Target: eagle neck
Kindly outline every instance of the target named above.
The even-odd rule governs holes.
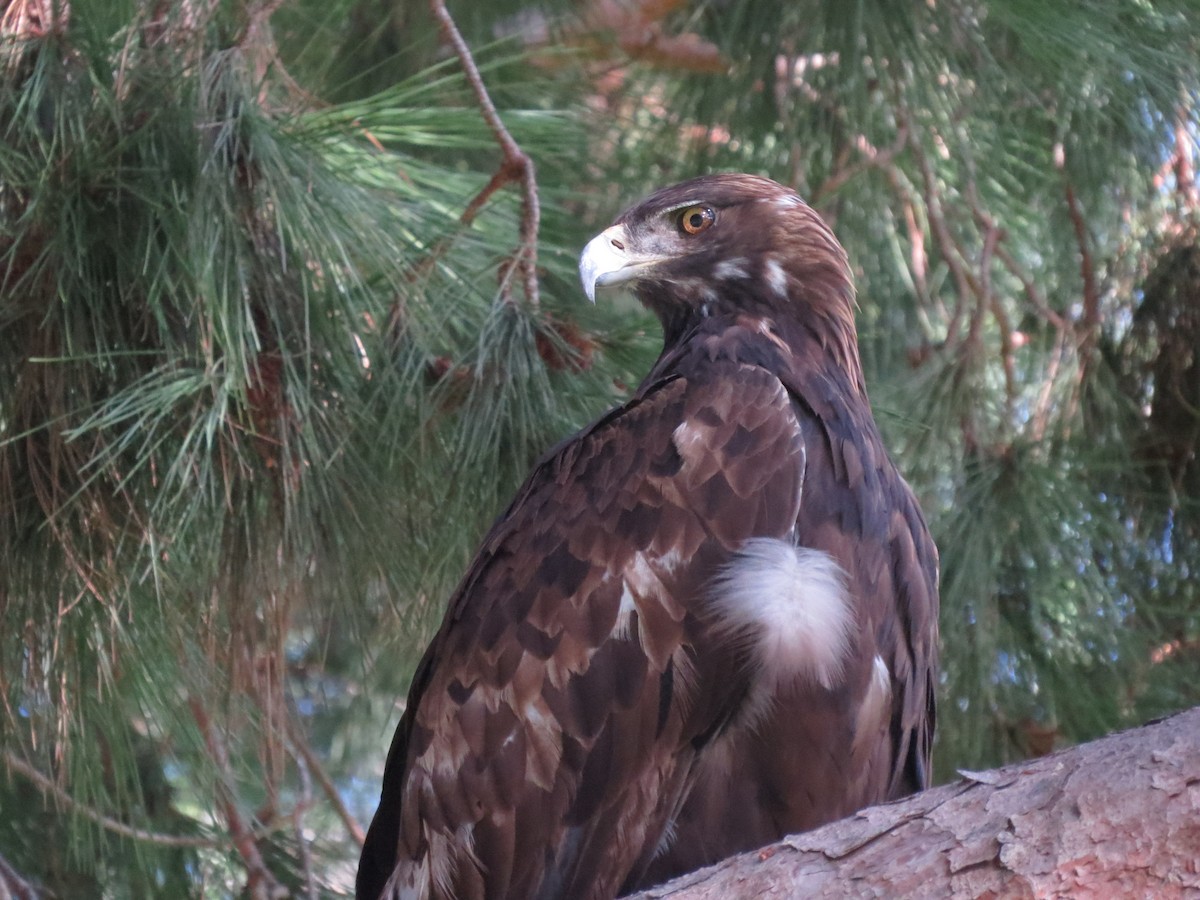
[[[708,320],[708,316],[688,306],[680,305],[670,305],[670,306],[653,308],[657,314],[663,329],[664,347],[664,355],[689,340]]]
[[[737,358],[747,353],[754,358],[762,357],[762,348],[770,346],[775,353],[785,344],[791,365],[802,365],[807,368],[819,367],[865,399],[866,392],[850,299],[839,296],[834,303],[826,296],[800,290],[793,284],[790,298],[783,304],[759,303],[752,295],[739,297],[732,304],[719,297],[706,303],[666,302],[659,296],[641,296],[642,301],[660,319],[664,341],[661,359],[676,356],[688,345],[702,341],[710,358]],[[845,291],[852,298],[852,289]]]
[[[801,323],[792,323],[792,328],[785,327],[785,340],[789,347],[791,365],[803,382],[818,376],[840,384],[849,396],[854,396],[869,405],[856,337],[854,331],[840,326],[841,322],[825,320],[818,316]]]
[[[645,383],[652,383],[669,374],[690,371],[722,361],[754,366],[771,372],[790,384],[837,383],[845,395],[863,403],[868,403],[855,334],[815,314],[802,321],[746,312],[734,313],[721,312],[707,317],[693,316],[676,320],[670,329],[664,320],[664,349]]]

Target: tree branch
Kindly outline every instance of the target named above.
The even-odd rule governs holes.
[[[279,896],[286,896],[286,891],[267,867],[259,850],[254,831],[246,824],[236,801],[228,751],[221,737],[213,726],[205,708],[198,698],[192,696],[189,700],[189,706],[203,736],[211,758],[216,766],[218,775],[216,792],[232,838],[232,843],[241,858],[247,874],[246,894],[254,900],[265,900]]]
[[[834,193],[858,175],[871,168],[878,168],[888,165],[904,150],[908,142],[908,125],[900,125],[897,130],[896,140],[889,146],[882,149],[876,147],[862,134],[857,135],[852,145],[859,151],[860,159],[852,164],[840,165],[813,191],[810,200],[811,206],[818,207],[826,197]]]
[[[1097,285],[1094,262],[1089,244],[1086,223],[1072,184],[1066,174],[1065,163],[1065,150],[1060,142],[1054,149],[1054,163],[1064,177],[1064,191],[1068,212],[1074,231],[1080,255],[1080,268],[1083,287],[1083,314],[1080,324],[1082,332],[1079,344],[1081,353],[1081,368],[1087,365],[1090,348],[1094,345],[1098,332],[1100,320],[1099,303],[1099,290]]]
[[[950,314],[939,296],[930,292],[928,276],[929,272],[929,255],[926,246],[924,226],[919,216],[918,199],[915,188],[899,167],[893,162],[887,162],[880,167],[890,188],[901,206],[905,229],[909,242],[908,268],[914,288],[921,304],[918,309],[926,326],[927,337],[932,339],[935,333],[924,308],[929,307],[944,321],[950,320]]]
[[[184,848],[220,848],[224,843],[212,839],[161,833],[135,827],[108,816],[76,800],[52,779],[9,751],[4,751],[2,756],[5,767],[28,780],[45,795],[54,799],[57,804],[99,825],[108,831],[129,839],[158,846]]]
[[[1089,897],[1131,896],[1180,898],[1200,893],[1200,872],[1195,859],[1200,839],[1200,707],[1162,721],[1037,759],[982,773],[961,772],[963,779],[897,802],[867,809],[849,818],[731,859],[634,896],[640,900],[729,900],[764,896],[962,898],[986,896]]]
[[[503,153],[501,165],[483,190],[468,204],[461,217],[463,225],[469,225],[487,201],[496,191],[510,183],[520,181],[523,189],[521,232],[521,243],[513,258],[501,268],[501,292],[507,303],[511,301],[510,279],[514,268],[520,268],[527,301],[536,308],[539,301],[537,274],[537,243],[540,220],[540,208],[534,162],[519,146],[505,127],[487,90],[470,50],[449,13],[443,0],[430,0],[430,7],[446,39],[454,49],[486,121]]]
[[[301,774],[310,776],[316,780],[350,835],[360,848],[365,845],[365,830],[345,805],[339,792],[318,758],[301,733],[298,724],[294,720],[291,724],[291,743],[298,762],[301,766]]]
[[[0,900],[37,900],[42,895],[40,891],[17,871],[4,857],[0,855]]]
[[[304,878],[307,900],[318,900],[319,893],[314,870],[310,843],[305,834],[304,815],[312,804],[312,788],[309,768],[303,756],[296,756],[295,760],[297,767],[301,789],[301,795],[292,812],[294,836],[301,861],[301,870]]]
[[[1177,113],[1174,129],[1175,147],[1171,162],[1174,169],[1176,194],[1185,210],[1192,211],[1200,207],[1200,189],[1197,185],[1196,172],[1193,160],[1196,142],[1193,138],[1189,126],[1188,107],[1181,105]]]
[[[1068,323],[1060,314],[1051,309],[1035,283],[1028,273],[1024,271],[1009,251],[1001,244],[996,247],[996,256],[1008,270],[1021,284],[1026,297],[1038,315],[1044,319],[1059,331],[1064,331]]]
[[[981,297],[978,281],[966,263],[946,221],[941,202],[941,196],[932,167],[915,131],[908,128],[908,141],[922,178],[924,203],[927,218],[942,255],[955,282],[957,295],[954,313],[947,327],[946,343],[950,344],[956,339],[965,302],[969,296]]]

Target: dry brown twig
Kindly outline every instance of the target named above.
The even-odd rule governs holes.
[[[501,294],[506,302],[511,302],[511,277],[515,268],[520,270],[527,302],[536,309],[539,301],[537,273],[537,243],[540,220],[540,208],[534,163],[515,141],[503,123],[483,81],[469,48],[449,13],[443,0],[430,0],[430,7],[442,30],[443,34],[457,56],[483,116],[501,149],[503,156],[500,166],[487,184],[467,206],[459,219],[464,226],[469,226],[493,194],[510,183],[520,182],[522,189],[521,243],[514,255],[501,268]]]

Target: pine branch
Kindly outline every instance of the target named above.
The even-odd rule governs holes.
[[[5,766],[28,780],[45,795],[52,798],[61,806],[99,825],[108,831],[132,840],[164,847],[216,849],[226,847],[229,843],[216,840],[155,832],[133,826],[112,818],[75,799],[50,778],[9,751],[3,751],[3,759]]]
[[[296,761],[301,790],[300,797],[292,812],[293,829],[301,864],[308,900],[318,900],[319,894],[314,869],[310,844],[305,835],[304,816],[312,804],[312,785],[308,766],[303,757],[297,757]]]
[[[233,780],[228,752],[224,742],[216,731],[206,710],[198,698],[192,697],[189,701],[189,706],[203,736],[211,758],[218,771],[217,792],[221,808],[231,835],[233,845],[241,858],[247,874],[246,893],[254,900],[265,900],[279,896],[286,896],[286,890],[266,866],[258,847],[255,833],[246,823],[238,807],[233,788]]]
[[[1190,128],[1189,110],[1186,105],[1182,105],[1177,112],[1174,128],[1175,147],[1169,162],[1174,171],[1176,194],[1183,208],[1193,214],[1200,206],[1200,188],[1197,181],[1194,159],[1197,143]]]
[[[460,220],[468,226],[494,193],[508,184],[520,181],[523,192],[521,232],[521,243],[513,257],[501,270],[501,294],[507,302],[511,302],[510,278],[514,268],[519,268],[522,274],[527,302],[535,308],[540,303],[537,275],[537,244],[540,221],[540,208],[534,162],[518,145],[504,125],[488,92],[470,50],[449,13],[443,0],[430,0],[430,7],[446,38],[456,53],[485,119],[503,153],[501,165],[486,186],[468,205]]]
[[[348,809],[335,785],[322,765],[319,758],[300,732],[297,724],[293,721],[291,727],[291,742],[296,755],[297,763],[303,766],[302,774],[315,778],[352,838],[360,848],[365,844],[365,832],[362,826]]]
[[[1059,142],[1054,149],[1054,164],[1064,177],[1064,196],[1078,246],[1080,272],[1083,285],[1083,315],[1079,324],[1082,332],[1080,341],[1081,369],[1087,366],[1090,352],[1098,336],[1100,321],[1100,298],[1095,272],[1096,268],[1091,249],[1085,220],[1072,182],[1066,177],[1065,152],[1063,145]]]
[[[864,134],[858,134],[852,145],[859,151],[860,159],[852,164],[840,165],[812,192],[811,205],[816,207],[846,184],[865,171],[875,168],[882,168],[890,164],[908,145],[908,127],[902,124],[897,130],[896,138],[891,145],[882,149],[874,146]]]
[[[955,281],[957,296],[954,313],[948,325],[946,343],[950,345],[956,338],[965,302],[969,296],[980,296],[979,285],[975,275],[971,272],[947,223],[942,204],[942,191],[937,184],[932,167],[915,131],[908,129],[909,143],[921,175],[924,204],[927,218],[942,255]]]
[[[0,900],[37,900],[43,894],[24,877],[20,875],[4,857],[0,854]]]

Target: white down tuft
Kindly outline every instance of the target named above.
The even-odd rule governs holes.
[[[711,602],[719,630],[746,636],[753,641],[761,678],[772,687],[785,680],[799,676],[831,690],[841,678],[854,620],[843,570],[829,554],[772,538],[755,538],[747,541],[714,582]]]

